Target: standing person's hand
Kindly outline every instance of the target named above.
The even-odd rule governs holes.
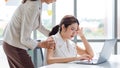
[[[55,43],[52,37],[48,37],[48,39],[44,41],[41,41],[38,45],[38,47],[44,48],[53,49],[55,48]]]

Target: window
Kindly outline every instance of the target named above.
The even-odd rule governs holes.
[[[55,15],[56,17],[56,24],[59,24],[62,17],[67,14],[75,15],[78,19],[80,23],[80,26],[82,26],[84,30],[84,33],[86,37],[90,42],[93,48],[96,48],[96,52],[98,50],[100,51],[99,47],[100,48],[101,48],[103,43],[105,40],[106,39],[111,39],[116,37],[114,37],[115,35],[115,30],[114,32],[115,27],[114,16],[115,18],[114,13],[114,0],[68,0],[70,1],[66,0],[58,0],[56,3],[55,9],[56,13]],[[78,42],[76,43],[81,44],[81,40],[80,42],[79,37],[77,37],[76,39],[75,37],[75,41],[77,38]],[[67,3],[69,2],[69,4],[65,4]],[[119,29],[118,31],[120,31]],[[99,44],[101,45],[98,45]]]
[[[111,8],[113,5],[112,0],[77,0],[77,16],[80,22],[80,27],[81,25],[84,29],[84,32],[87,37],[87,38],[92,39],[107,39],[114,38],[112,37],[114,33],[112,32],[114,32],[113,29],[114,26],[112,25],[114,24],[113,19],[114,19],[113,16],[113,8]]]
[[[53,13],[52,6],[54,4],[50,4],[48,5],[44,3],[42,7],[43,7],[42,12],[41,18],[42,24],[43,26],[49,30],[51,30],[52,26],[53,26],[52,17]],[[41,33],[37,31],[37,39],[44,40],[48,37],[45,36]]]
[[[117,12],[118,12],[117,16],[118,14],[117,18],[118,17],[117,21],[118,20],[117,22],[118,26],[117,24],[118,30],[117,32],[119,33],[117,34],[119,39],[120,39],[120,0],[118,0],[117,6],[118,10]]]
[[[21,2],[20,0],[7,0],[9,1],[5,0],[0,0],[0,41],[2,38],[2,34],[5,27],[9,21],[11,17],[15,10]],[[5,2],[6,1],[8,2]]]
[[[74,15],[74,7],[73,3],[74,5],[74,0],[57,0],[56,3],[56,10],[55,8],[56,12],[56,24],[59,24],[62,18],[66,15]]]
[[[116,0],[118,1],[117,4],[117,10],[118,8],[117,13],[118,13],[117,16],[118,14],[117,19],[117,28],[118,32],[117,30],[118,33],[117,33],[119,41],[118,44],[118,49],[117,47],[118,53],[119,55],[120,53],[120,0]]]

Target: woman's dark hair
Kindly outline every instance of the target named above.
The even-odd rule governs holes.
[[[79,22],[77,18],[71,15],[67,15],[65,16],[64,16],[59,25],[56,25],[56,26],[52,28],[52,30],[49,34],[49,36],[54,35],[60,30],[61,33],[62,27],[61,29],[62,25],[64,25],[66,29],[69,25],[76,23],[79,25]]]
[[[22,0],[23,5],[27,0]],[[36,0],[29,0],[32,1],[38,1]]]

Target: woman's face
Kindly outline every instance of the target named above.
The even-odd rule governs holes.
[[[77,33],[78,27],[79,27],[77,23],[75,23],[70,25],[66,28],[64,28],[64,37],[67,39],[72,39]]]
[[[55,0],[44,0],[45,3],[49,4],[57,1]]]

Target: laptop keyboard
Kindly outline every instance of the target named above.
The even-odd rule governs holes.
[[[91,61],[85,60],[74,61],[71,63],[73,63],[82,64],[80,63],[85,64],[83,63],[87,64],[85,63],[90,64],[96,64],[98,59],[92,59]]]

